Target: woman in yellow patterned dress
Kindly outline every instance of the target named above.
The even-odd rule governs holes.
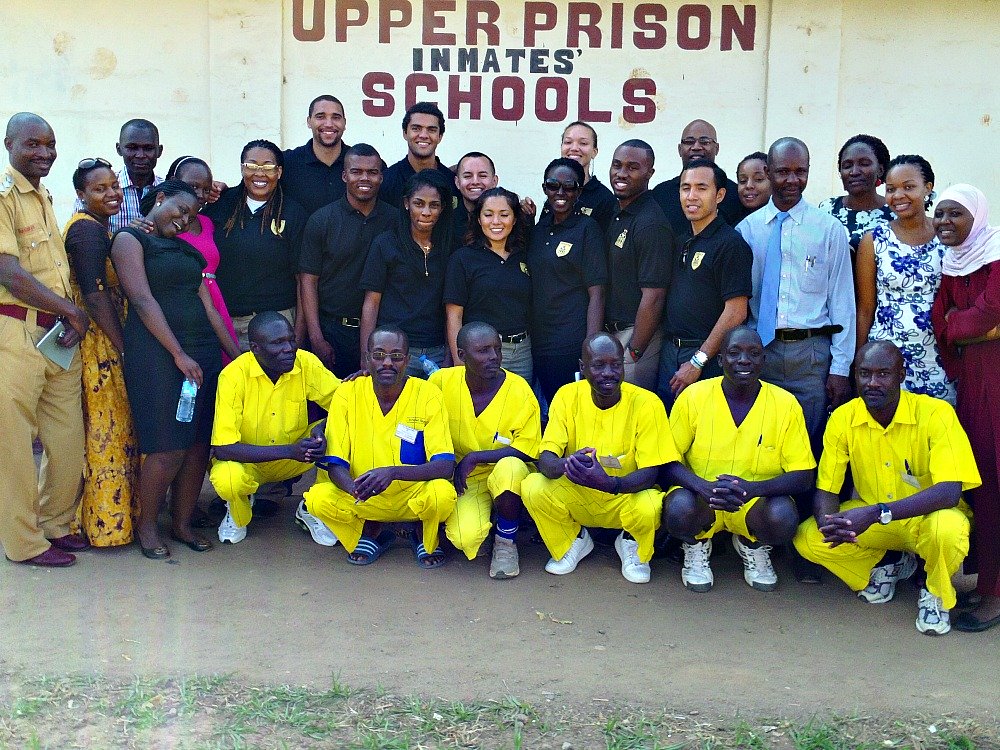
[[[108,218],[117,214],[124,196],[110,163],[103,159],[84,159],[73,174],[73,183],[83,208],[71,217],[64,230],[64,238],[71,265],[73,290],[79,304],[85,307],[92,320],[88,334],[81,343],[83,400],[86,463],[79,519],[81,530],[93,546],[104,547],[128,544],[132,541],[133,499],[138,475],[139,455],[122,371],[124,298],[109,256],[111,241]]]

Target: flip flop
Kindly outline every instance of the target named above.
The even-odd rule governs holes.
[[[418,542],[416,534],[410,535],[410,543],[418,566],[426,570],[435,569],[441,567],[447,563],[448,559],[447,555],[440,546],[432,553],[427,552],[422,541]]]
[[[392,545],[395,539],[395,534],[391,529],[385,529],[374,539],[365,536],[361,537],[353,553],[349,553],[347,559],[350,564],[360,566],[370,565],[378,560]],[[362,559],[354,559],[351,555],[361,555]]]

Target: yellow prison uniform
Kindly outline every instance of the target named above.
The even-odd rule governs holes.
[[[860,397],[838,408],[831,416],[824,434],[824,449],[820,460],[817,488],[838,494],[843,483],[846,466],[850,465],[858,499],[842,504],[842,511],[867,504],[888,503],[903,499],[940,482],[960,482],[964,491],[980,486],[981,482],[969,441],[951,405],[937,398],[902,391],[895,415],[886,429],[874,420]],[[929,592],[941,598],[945,609],[954,608],[957,596],[950,577],[958,570],[969,549],[969,507],[961,500],[958,506],[883,525],[876,523],[857,537],[857,543],[831,547],[824,542],[814,517],[803,522],[793,542],[802,556],[827,568],[844,581],[852,590],[859,591],[868,585],[871,571],[887,550],[914,552],[924,560]]]
[[[690,385],[678,396],[670,415],[670,425],[675,444],[686,466],[699,477],[712,481],[725,473],[753,482],[770,480],[789,472],[816,468],[816,463],[811,450],[802,409],[793,395],[779,387],[763,382],[758,396],[740,426],[736,426],[722,386],[723,377],[716,377]],[[757,541],[746,526],[746,515],[760,498],[751,498],[736,512],[716,511],[712,526],[695,537],[707,540],[723,530]]]
[[[659,466],[679,459],[663,404],[655,394],[630,383],[622,383],[620,403],[603,411],[594,404],[589,383],[580,381],[562,386],[553,399],[540,449],[564,458],[581,448],[594,447],[604,469],[610,476],[625,476],[639,469]],[[639,559],[646,563],[652,556],[655,531],[659,528],[664,493],[656,489],[613,495],[577,485],[564,476],[553,481],[536,472],[522,481],[522,498],[553,558],[558,560],[567,552],[580,530],[581,525],[624,529],[637,540]]]
[[[84,434],[81,394],[82,364],[78,352],[67,371],[46,358],[34,347],[47,331],[36,324],[36,311],[0,284],[0,305],[16,305],[29,310],[26,321],[0,314],[0,431],[8,447],[0,474],[0,542],[7,557],[15,561],[29,560],[51,547],[47,540],[68,535],[75,516],[84,466]],[[10,166],[0,172],[0,254],[11,256],[42,285],[61,297],[72,299],[69,262],[48,192],[43,186],[36,190],[24,176]],[[30,446],[36,435],[46,448],[38,474]]]
[[[466,368],[462,366],[439,369],[428,380],[442,391],[457,461],[474,452],[511,447],[531,457],[537,457],[541,434],[539,405],[529,384],[517,374],[507,371],[503,384],[483,411],[476,417],[470,391],[466,383]],[[491,515],[493,502],[501,493],[508,491],[520,497],[522,480],[530,473],[525,461],[509,455],[495,464],[480,464],[469,474],[466,491],[457,500],[454,512],[447,519],[445,525],[446,534],[453,544],[464,552],[469,560],[474,559],[492,527]]]
[[[311,426],[308,421],[307,400],[327,409],[340,381],[312,353],[299,349],[292,370],[281,375],[275,384],[263,371],[253,353],[244,353],[224,368],[219,377],[212,437],[212,446],[222,446],[240,443],[262,446],[293,444],[308,436]],[[234,522],[242,527],[248,524],[252,516],[249,498],[262,484],[282,481],[299,476],[311,468],[312,464],[287,459],[257,463],[213,460],[209,478],[221,498],[227,502]]]
[[[454,452],[442,395],[438,388],[418,378],[408,376],[401,394],[388,414],[383,414],[369,377],[341,384],[331,402],[327,426],[327,463],[347,466],[353,479],[377,467],[417,465],[436,460],[454,460]],[[449,478],[418,482],[393,481],[384,492],[360,503],[333,483],[326,471],[318,470],[316,483],[304,495],[309,512],[327,524],[349,552],[353,552],[362,534],[364,521],[422,521],[424,549],[431,554],[438,546],[439,526],[453,511],[456,499],[455,488]]]

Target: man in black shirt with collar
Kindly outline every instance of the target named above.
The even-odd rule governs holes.
[[[662,340],[661,314],[676,254],[676,241],[669,223],[648,188],[654,172],[654,152],[650,145],[643,140],[633,139],[624,142],[615,150],[610,169],[610,184],[618,203],[606,235],[609,280],[605,308],[605,328],[619,339],[625,349],[625,380],[651,391],[656,387],[660,348]]]
[[[705,120],[694,120],[685,127],[678,145],[678,153],[681,159],[683,169],[694,159],[699,158],[715,162],[720,149],[716,129]],[[690,234],[690,225],[679,200],[680,185],[681,175],[659,184],[651,191],[663,210],[675,233],[680,237]],[[749,212],[744,208],[739,200],[736,184],[727,178],[725,195],[719,207],[719,214],[731,227],[735,227]]]
[[[345,152],[342,183],[346,185],[346,196],[316,211],[310,218],[303,233],[300,256],[302,310],[312,350],[329,369],[342,379],[357,370],[360,356],[359,329],[364,293],[359,284],[372,239],[398,222],[399,211],[377,199],[382,181],[382,160],[378,152],[369,144],[356,144]]]
[[[305,145],[284,151],[284,164],[282,183],[285,193],[303,206],[310,214],[344,196],[345,188],[342,176],[344,169],[344,156],[349,147],[341,140],[346,127],[346,118],[342,103],[335,96],[324,94],[311,101],[306,123],[312,132],[312,138]]]
[[[722,375],[717,356],[723,339],[728,332],[746,320],[751,289],[752,252],[746,241],[719,215],[719,206],[725,200],[727,179],[724,171],[709,159],[699,158],[690,161],[680,176],[679,201],[689,222],[690,237],[682,244],[664,311],[664,339],[661,351],[657,392],[669,409],[680,392],[701,377],[710,378]]]
[[[481,193],[498,185],[498,178],[493,160],[485,153],[473,151],[466,154],[460,159],[456,167],[455,185],[461,196],[455,207],[453,215],[453,248],[464,247],[469,218]]]
[[[408,153],[404,158],[389,167],[385,172],[380,198],[398,209],[402,209],[402,198],[406,182],[411,176],[424,169],[434,169],[440,172],[452,187],[454,199],[453,207],[457,205],[460,196],[455,185],[455,174],[436,157],[436,150],[445,133],[445,117],[437,105],[429,102],[418,102],[406,110],[402,125],[403,136],[408,146]]]

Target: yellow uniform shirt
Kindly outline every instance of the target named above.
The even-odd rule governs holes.
[[[242,443],[253,445],[288,445],[300,439],[309,423],[306,401],[312,401],[327,409],[340,382],[312,353],[299,349],[292,370],[281,375],[276,384],[266,375],[251,352],[244,353],[224,368],[219,377],[211,445],[220,446]]]
[[[607,473],[612,476],[625,476],[639,469],[662,465],[679,459],[663,404],[655,394],[629,383],[622,383],[620,401],[613,407],[603,410],[594,404],[589,383],[580,381],[561,386],[553,399],[540,449],[564,457],[582,448],[591,447],[596,449],[598,458]]]
[[[467,385],[465,367],[451,367],[438,370],[428,380],[442,391],[457,460],[473,452],[511,447],[533,458],[537,457],[541,439],[540,408],[531,388],[523,378],[507,370],[505,380],[491,401],[479,415],[475,415],[471,394]],[[488,471],[493,467],[488,466],[480,467]]]
[[[861,398],[856,398],[836,410],[831,416],[824,434],[824,449],[820,460],[817,488],[837,494],[842,487],[846,466],[850,464],[857,495],[868,504],[897,501],[940,482],[961,482],[963,491],[978,487],[981,482],[967,435],[959,423],[953,408],[946,402],[929,396],[901,391],[897,410],[888,427],[884,428],[871,416]]]
[[[407,377],[401,394],[388,414],[383,415],[370,378],[366,377],[340,385],[330,405],[326,437],[328,455],[324,462],[349,467],[352,477],[357,477],[369,470],[379,467],[423,464],[437,459],[454,460],[455,456],[442,394],[438,388],[418,378]],[[330,481],[326,472],[320,472],[320,480]]]
[[[0,254],[11,255],[18,259],[19,264],[41,284],[58,295],[68,299],[72,298],[70,279],[70,268],[63,241],[52,206],[51,197],[43,186],[36,190],[27,179],[12,167],[9,166],[0,173]],[[13,304],[28,308],[32,306],[17,298],[4,286],[0,285],[0,304]]]
[[[712,481],[722,474],[738,476],[748,481],[765,481],[793,471],[814,469],[816,463],[811,451],[803,413],[795,397],[784,389],[762,382],[756,400],[740,426],[736,426],[722,387],[722,376],[693,383],[680,394],[671,412],[670,425],[675,444],[685,463],[699,477]]]

